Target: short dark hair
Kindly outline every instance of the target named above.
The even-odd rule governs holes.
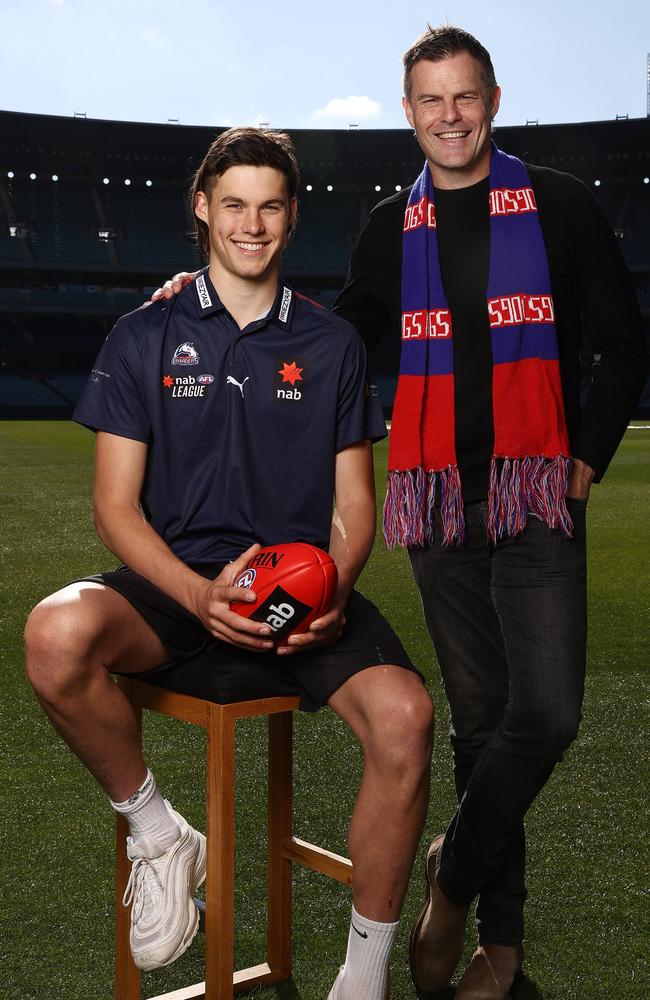
[[[465,51],[480,63],[482,80],[487,97],[491,96],[497,85],[494,70],[489,52],[477,39],[465,30],[449,25],[445,25],[434,28],[427,24],[427,30],[420,35],[403,56],[403,86],[406,99],[410,101],[411,89],[411,73],[416,63],[422,60],[437,62]]]
[[[230,168],[237,165],[268,166],[278,170],[286,176],[289,199],[296,197],[299,181],[299,170],[293,142],[287,134],[271,130],[251,127],[233,127],[220,134],[212,143],[193,177],[190,208],[194,219],[196,237],[201,253],[208,258],[210,253],[209,232],[207,224],[196,216],[194,209],[197,192],[202,191],[208,199],[216,180]]]

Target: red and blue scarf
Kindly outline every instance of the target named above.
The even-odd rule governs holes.
[[[565,501],[570,454],[565,419],[548,261],[531,182],[523,162],[493,147],[489,177],[490,251],[487,305],[491,334],[493,365],[492,386],[494,445],[489,482],[487,535],[491,542],[523,531],[529,514],[570,536],[572,528]],[[384,514],[384,532],[388,545],[421,546],[433,542],[436,511],[442,523],[444,545],[463,542],[465,535],[462,493],[455,443],[453,321],[443,287],[436,230],[435,193],[427,164],[411,190],[404,221],[402,281],[402,349],[390,440],[388,485]]]

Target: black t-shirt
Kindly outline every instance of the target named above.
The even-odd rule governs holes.
[[[640,313],[622,254],[606,217],[584,184],[574,177],[550,169],[527,165],[535,195],[547,254],[555,309],[560,365],[568,432],[573,454],[595,469],[597,482],[602,477],[622,437],[646,377],[647,363]],[[493,442],[491,342],[487,310],[489,255],[488,179],[470,187],[452,191],[436,190],[436,213],[442,277],[454,323],[454,355],[456,448],[466,501],[487,497],[489,465]],[[409,188],[376,206],[364,226],[355,247],[346,284],[333,309],[356,326],[370,350],[380,344],[383,353],[391,354],[396,373],[400,364],[402,229]],[[590,351],[601,356],[583,411],[580,407],[580,349],[583,339]]]
[[[442,280],[453,320],[455,438],[459,469],[465,503],[486,497],[489,466],[493,450],[494,432],[492,417],[492,360],[491,337],[486,304],[488,282],[490,238],[488,206],[489,182],[487,178],[477,184],[461,189],[436,191],[436,229],[440,254]]]

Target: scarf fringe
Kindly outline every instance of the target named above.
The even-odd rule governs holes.
[[[528,514],[541,520],[551,529],[559,528],[566,537],[572,537],[572,524],[565,502],[570,459],[561,454],[550,460],[542,456],[513,459],[505,458],[499,475],[498,470],[499,459],[494,457],[491,462],[488,504],[487,533],[490,542],[495,542],[507,536],[513,537],[525,529]]]
[[[435,518],[436,504],[442,521],[444,545],[459,544],[464,540],[465,532],[461,485],[458,467],[450,465],[445,469],[426,472],[420,467],[415,470],[389,471],[383,515],[383,526],[384,536],[389,548],[397,546],[418,547],[433,543],[435,532]]]
[[[506,537],[513,537],[525,529],[528,515],[541,519],[549,528],[560,529],[567,538],[572,536],[572,524],[565,500],[570,459],[561,454],[552,459],[539,456],[512,459],[493,457],[491,462],[488,499],[487,538],[493,543]],[[465,529],[461,482],[457,466],[450,465],[445,469],[425,472],[421,467],[414,470],[390,471],[383,514],[384,537],[390,549],[396,546],[419,547],[433,543],[435,532],[435,514],[437,509],[442,525],[444,546],[463,543],[465,536]]]

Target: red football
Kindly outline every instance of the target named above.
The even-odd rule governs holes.
[[[337,568],[332,558],[322,549],[306,543],[294,542],[265,547],[249,560],[246,568],[234,582],[235,586],[254,590],[257,599],[254,603],[232,602],[231,609],[242,616],[270,625],[274,642],[280,642],[292,633],[306,632],[310,624],[329,609],[337,584]]]

